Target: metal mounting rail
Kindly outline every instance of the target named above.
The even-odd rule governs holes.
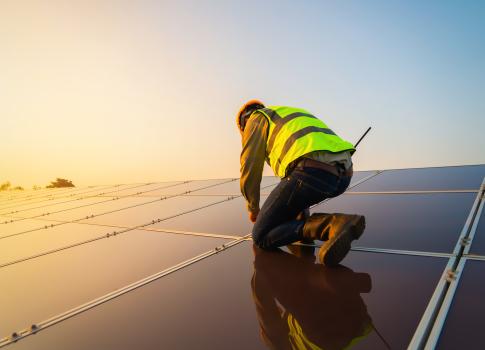
[[[430,350],[435,349],[449,310],[464,268],[467,258],[460,258],[458,264],[455,269],[448,272],[447,281],[449,285],[444,298],[440,306],[440,308],[424,348],[426,350]]]
[[[100,305],[150,283],[184,268],[211,256],[217,254],[245,241],[249,235],[247,235],[231,241],[199,255],[156,273],[104,295],[50,318],[37,323],[33,323],[30,327],[24,329],[13,333],[9,336],[0,339],[0,348],[3,347],[37,333],[47,328]]]
[[[471,244],[472,243],[475,236],[476,232],[485,204],[485,198],[482,198],[479,208],[476,215],[476,219],[475,219],[469,234],[466,239],[462,240],[465,245],[463,252],[463,255],[468,255],[470,254]]]
[[[469,252],[471,246],[484,204],[485,184],[485,178],[484,178],[480,187],[480,190],[477,196],[479,203],[474,203],[474,207],[471,212],[468,219],[472,218],[471,220],[467,220],[468,230],[460,235],[460,238],[456,248],[459,248],[457,255],[457,264],[451,272],[448,280],[449,286],[438,313],[426,343],[425,348],[427,350],[435,349],[444,325],[463,271],[467,260],[468,259],[462,255]]]
[[[406,250],[392,249],[380,248],[362,247],[356,246],[351,248],[352,251],[358,251],[376,253],[394,254],[403,255],[422,256],[427,257],[450,258],[454,256],[449,253],[432,252],[424,251],[416,251]]]
[[[452,256],[449,260],[423,315],[410,343],[407,349],[424,349],[429,350],[435,348],[437,343],[457,287],[466,258],[463,258],[463,253],[466,247],[472,244],[469,238],[473,228],[475,229],[479,218],[478,213],[483,206],[483,197],[485,189],[485,178],[484,178],[478,192],[458,239]]]

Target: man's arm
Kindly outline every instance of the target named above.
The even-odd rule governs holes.
[[[266,121],[265,117],[258,113],[254,113],[247,122],[244,131],[242,141],[242,150],[240,159],[241,165],[241,173],[240,186],[241,192],[247,201],[247,209],[251,215],[250,217],[255,219],[259,211],[260,187],[265,158],[268,122]]]

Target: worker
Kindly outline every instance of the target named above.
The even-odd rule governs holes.
[[[252,235],[254,243],[260,248],[270,249],[300,241],[319,240],[324,241],[318,254],[321,263],[328,266],[337,266],[350,250],[352,241],[359,238],[365,227],[365,217],[358,215],[317,213],[308,216],[308,208],[312,205],[341,194],[348,188],[353,172],[351,156],[355,149],[353,145],[337,136],[325,123],[303,109],[280,106],[266,107],[260,100],[251,100],[242,106],[237,115],[236,121],[242,137],[241,168],[240,189],[246,200],[250,221],[254,223]],[[265,160],[281,180],[267,198],[260,210],[259,206],[261,178]]]

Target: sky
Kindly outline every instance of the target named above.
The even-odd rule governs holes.
[[[323,120],[342,138],[355,142],[369,125],[373,127],[353,157],[355,169],[362,170],[485,163],[485,2],[481,1],[194,1],[7,1],[0,2],[0,148],[2,152],[0,180],[28,188],[34,185],[44,186],[57,177],[68,178],[77,186],[193,179],[238,177],[241,142],[235,123],[235,113],[246,100],[258,97],[268,105],[287,105],[307,109]],[[272,175],[267,167],[264,174]]]

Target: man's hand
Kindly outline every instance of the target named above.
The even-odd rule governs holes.
[[[259,215],[259,210],[254,212],[249,212],[249,220],[253,223],[255,223],[257,219],[258,213]]]

